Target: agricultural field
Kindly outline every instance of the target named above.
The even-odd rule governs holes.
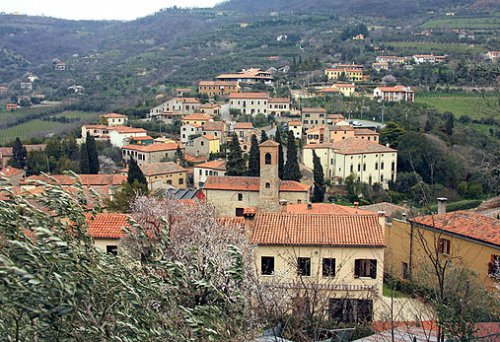
[[[39,120],[33,120],[14,126],[0,130],[0,144],[5,144],[13,141],[18,136],[21,140],[36,137],[42,137],[55,132],[68,125],[63,123],[47,121]]]
[[[405,54],[420,53],[452,54],[461,54],[482,53],[486,53],[487,49],[481,46],[465,44],[447,43],[434,43],[430,42],[408,41],[402,42],[387,42],[385,46],[391,47]]]
[[[442,112],[450,111],[451,112],[458,117],[466,115],[474,119],[479,119],[485,117],[492,117],[494,114],[493,109],[488,106],[488,102],[494,98],[487,95],[467,93],[450,94],[446,93],[429,93],[427,94],[417,94],[414,102],[423,103],[433,107]]]
[[[59,114],[52,115],[49,117],[58,118],[64,118],[72,120],[75,119],[86,120],[84,121],[92,120],[97,121],[98,119],[98,113],[94,112],[71,111],[66,111],[68,112],[57,113]]]
[[[487,29],[500,30],[500,17],[496,16],[497,17],[488,17],[484,18],[478,17],[474,18],[456,17],[447,17],[436,19],[431,20],[423,24],[421,28],[428,29],[467,29],[474,30]]]

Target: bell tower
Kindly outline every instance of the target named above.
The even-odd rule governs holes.
[[[279,184],[280,182],[278,172],[278,154],[279,144],[270,140],[268,140],[259,145],[260,157],[260,179],[259,202],[259,209],[263,211],[277,211],[279,208]]]

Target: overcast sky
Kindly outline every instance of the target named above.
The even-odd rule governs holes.
[[[222,0],[144,0],[140,1],[132,0],[40,0],[0,0],[0,12],[11,13],[18,12],[22,14],[37,15],[42,15],[60,18],[71,19],[112,19],[129,20],[148,15],[153,13],[161,9],[174,6],[185,7],[211,7]]]

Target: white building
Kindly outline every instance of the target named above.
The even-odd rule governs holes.
[[[108,126],[125,126],[127,123],[128,119],[129,118],[125,115],[114,113],[108,113],[99,116],[100,120],[104,121],[107,125]]]
[[[95,125],[83,125],[81,132],[82,137],[81,141],[85,143],[87,132],[97,140],[100,141],[109,141],[112,145],[117,147],[121,147],[128,144],[129,138],[146,137],[147,135],[147,131],[141,128],[137,128],[124,126],[117,126]]]
[[[413,59],[416,64],[429,63],[433,63],[431,64],[444,62],[446,60],[446,56],[435,55],[431,54],[423,54],[421,55],[415,55],[414,54]]]
[[[201,188],[205,184],[206,180],[209,176],[226,176],[226,168],[225,161],[221,160],[215,160],[204,163],[195,165],[193,173],[194,175],[194,184],[195,188]]]
[[[326,178],[335,180],[337,184],[343,182],[350,174],[354,174],[358,181],[370,184],[381,183],[384,189],[388,189],[388,181],[396,181],[397,171],[397,150],[376,143],[365,139],[350,138],[333,143],[327,143],[310,145],[306,145],[303,150],[303,161],[306,166],[313,169],[313,150],[320,159],[324,172]]]
[[[401,85],[395,86],[383,86],[375,88],[373,93],[374,97],[380,101],[397,102],[414,102],[414,98],[415,92],[409,87]]]
[[[265,92],[252,92],[250,93],[233,93],[229,95],[230,103],[230,109],[235,109],[240,110],[243,115],[247,115],[248,114],[254,116],[260,114],[268,115],[269,94]]]
[[[295,139],[302,139],[302,122],[297,120],[298,121],[289,121],[288,124],[288,131],[293,131],[293,132]]]
[[[268,102],[268,110],[269,114],[279,117],[283,116],[284,114],[289,113],[291,109],[291,105],[290,100],[289,98],[270,98]]]
[[[181,142],[185,143],[192,139],[189,138],[192,137],[196,135],[201,135],[202,133],[202,125],[195,123],[188,123],[181,126],[181,133],[180,131]]]
[[[202,105],[198,99],[190,97],[177,97],[162,103],[162,104],[151,109],[149,115],[150,118],[154,118],[159,115],[170,112],[179,113],[184,115],[193,113],[198,112],[201,106]]]

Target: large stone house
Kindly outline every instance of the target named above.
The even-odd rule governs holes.
[[[240,91],[239,83],[236,81],[207,81],[203,80],[198,83],[198,94],[206,95],[210,98],[217,97],[223,98],[228,96],[232,93],[236,93]]]
[[[184,115],[193,113],[198,112],[202,104],[198,99],[190,97],[177,97],[162,103],[162,104],[151,109],[149,115],[150,118],[153,118],[163,113],[172,112],[180,113]]]
[[[215,79],[219,81],[232,82],[244,83],[251,84],[263,83],[265,84],[272,85],[274,79],[271,73],[257,68],[248,68],[250,69],[245,69],[239,72],[231,74],[222,74],[215,77]]]
[[[206,134],[195,138],[191,140],[186,143],[186,154],[194,156],[203,156],[208,159],[211,155],[220,153],[220,139],[211,134]]]
[[[395,102],[414,102],[414,98],[415,92],[409,87],[401,85],[395,86],[381,86],[374,89],[373,97],[380,101]]]
[[[236,93],[230,94],[229,98],[230,102],[230,108],[238,110],[244,115],[252,115],[263,114],[267,116],[269,112],[268,111],[269,94],[265,92],[250,92],[248,93]]]
[[[108,114],[103,114],[99,116],[100,121],[101,121],[108,126],[124,126],[127,124],[128,118],[126,115],[115,113],[106,113]]]
[[[143,163],[140,167],[148,183],[148,187],[151,191],[164,189],[172,187],[179,189],[185,189],[187,184],[187,170],[174,162],[163,162],[161,163]]]
[[[306,145],[303,149],[303,161],[306,166],[313,169],[313,150],[320,159],[323,169],[326,178],[332,179],[339,183],[344,181],[346,177],[352,174],[361,182],[370,184],[379,183],[386,189],[388,188],[388,181],[396,181],[397,171],[397,150],[388,147],[365,139],[351,138],[333,143],[329,143]]]
[[[382,295],[384,258],[384,234],[377,215],[366,215],[339,213],[299,213],[281,212],[279,213],[257,213],[254,218],[247,218],[247,228],[251,237],[250,242],[256,246],[254,257],[257,272],[261,281],[268,284],[281,299],[288,300],[294,308],[298,297],[307,301],[309,305],[314,305],[318,313],[333,320],[345,323],[365,323],[379,318],[383,305],[380,299]]]
[[[160,144],[140,145],[127,145],[122,147],[122,158],[126,163],[132,157],[138,164],[140,166],[147,163],[158,163],[170,160],[174,160],[178,157],[176,153],[179,146],[182,152],[184,152],[184,146],[176,143],[158,143]]]
[[[269,140],[259,145],[260,153],[260,177],[213,176],[209,176],[203,188],[207,202],[215,206],[218,215],[223,216],[243,216],[245,211],[254,211],[258,209],[261,211],[279,211],[282,205],[289,203],[307,203],[309,200],[309,186],[293,181],[283,181],[278,178],[278,150],[279,144],[273,141]]]
[[[289,114],[291,110],[291,103],[289,98],[270,98],[268,102],[268,113],[273,116],[280,117],[286,114]]]
[[[326,118],[327,114],[326,109],[322,108],[303,108],[302,111],[302,124],[303,128],[307,130],[307,129],[312,128],[319,125],[324,125],[326,122]]]
[[[226,176],[226,165],[225,161],[221,160],[214,160],[208,162],[195,165],[193,173],[194,184],[195,188],[203,187],[206,181],[209,176]]]

